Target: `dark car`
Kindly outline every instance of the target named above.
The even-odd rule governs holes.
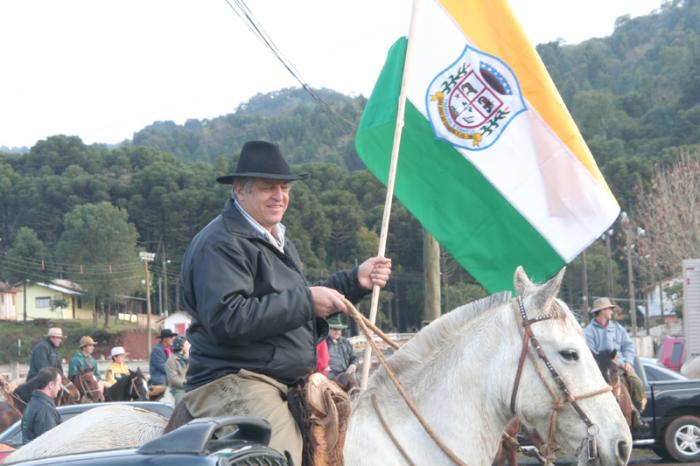
[[[270,427],[266,420],[244,417],[219,417],[196,419],[173,431],[136,448],[101,451],[51,457],[9,464],[16,464],[24,466],[139,466],[174,466],[178,465],[199,466],[242,466],[246,465],[271,466],[289,466],[285,456],[268,447],[270,436]],[[231,432],[217,436],[222,428],[233,429]]]
[[[641,415],[651,428],[647,433],[633,433],[635,448],[651,448],[656,454],[665,459],[672,459],[682,462],[696,462],[700,460],[700,380],[691,380],[646,358],[641,358],[636,365],[637,372],[644,382],[648,400],[647,406]]]

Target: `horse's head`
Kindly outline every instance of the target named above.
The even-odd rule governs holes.
[[[574,452],[580,447],[579,464],[588,456],[588,440],[595,438],[595,446],[602,465],[623,465],[628,461],[632,443],[631,435],[626,422],[584,339],[582,329],[565,303],[556,298],[560,288],[564,270],[542,286],[534,285],[520,267],[516,270],[514,282],[518,297],[516,315],[521,334],[528,339],[529,356],[521,356],[522,374],[513,403],[515,413],[540,432],[556,432],[545,441],[555,443],[565,451]]]
[[[81,395],[81,398],[86,399],[93,402],[104,401],[104,397],[101,391],[97,380],[92,370],[82,370],[72,378],[72,382],[77,388]]]
[[[62,375],[62,387],[58,394],[57,399],[57,404],[59,405],[74,404],[79,403],[81,396],[80,392],[76,386],[66,377]]]
[[[145,378],[139,367],[136,371],[129,370],[130,386],[130,390],[129,394],[131,399],[142,401],[149,401],[149,395],[147,383]]]

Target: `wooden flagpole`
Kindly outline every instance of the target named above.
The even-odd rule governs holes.
[[[412,39],[414,31],[418,0],[413,1],[407,46],[402,77],[401,87],[398,104],[398,108],[387,186],[387,190],[379,239],[378,256],[383,257],[386,251],[386,246],[390,216],[393,198],[395,177],[404,120],[406,93],[407,72],[410,62],[412,47]],[[369,374],[372,350],[368,341],[364,352],[361,382],[361,390],[366,389]],[[380,291],[380,287],[375,285],[372,291],[371,304],[369,320],[375,325]]]

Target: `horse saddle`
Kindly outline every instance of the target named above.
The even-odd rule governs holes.
[[[314,373],[308,377],[306,382],[299,391],[290,393],[289,402],[290,408],[301,429],[304,440],[304,457],[303,466],[343,466],[343,448],[351,406],[349,395],[335,383],[320,373]]]

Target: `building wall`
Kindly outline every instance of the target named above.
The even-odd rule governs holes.
[[[16,296],[14,292],[0,292],[0,320],[16,320]]]
[[[26,304],[27,320],[40,319],[65,320],[73,319],[73,306],[75,306],[75,318],[80,319],[88,319],[92,317],[92,309],[78,308],[76,300],[71,296],[34,284],[28,284],[26,288],[27,295]],[[25,311],[24,290],[24,286],[20,286],[17,292],[15,301],[16,315],[16,320],[23,320]],[[51,309],[51,302],[59,299],[65,299],[69,305],[65,308]]]

